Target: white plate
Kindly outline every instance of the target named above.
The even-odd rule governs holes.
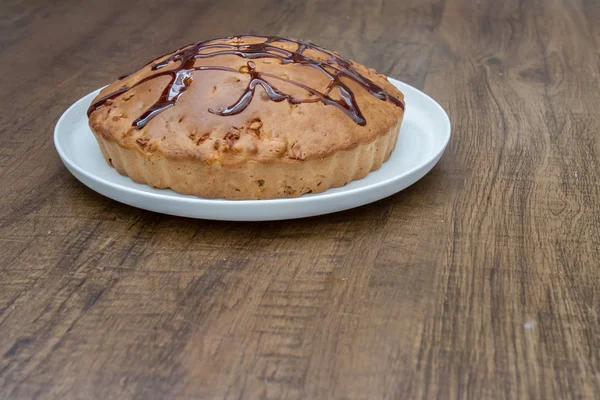
[[[400,191],[422,178],[439,160],[449,140],[451,131],[449,118],[440,105],[420,91],[406,84],[390,78],[391,82],[404,93],[407,107],[397,145],[389,160],[379,169],[361,180],[353,181],[343,187],[330,189],[319,194],[309,194],[296,198],[265,200],[240,200],[206,199],[188,195],[183,195],[167,189],[156,189],[143,184],[139,184],[120,174],[106,163],[88,125],[86,110],[99,90],[85,96],[66,110],[57,123],[54,134],[54,140],[57,151],[68,170],[79,180],[94,191],[123,203],[144,209],[167,214],[196,218],[239,221],[278,220],[306,217],[336,212],[364,205],[384,198]]]

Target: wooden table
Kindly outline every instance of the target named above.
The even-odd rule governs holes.
[[[592,0],[496,1],[492,0],[334,1],[257,0],[199,1],[66,1],[6,0],[0,9],[0,399],[117,399],[183,398],[246,399],[418,399],[423,398],[534,399],[600,398],[600,4]],[[172,217],[139,210],[104,198],[80,184],[61,164],[52,144],[53,126],[63,111],[77,99],[158,55],[195,40],[239,33],[275,34],[307,38],[424,90],[446,107],[453,124],[453,138],[443,158],[430,174],[409,189],[375,204],[328,216],[271,223],[211,222]]]

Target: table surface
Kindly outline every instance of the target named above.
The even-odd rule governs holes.
[[[0,11],[0,398],[196,398],[374,399],[463,398],[534,399],[597,398],[600,392],[600,83],[600,3],[593,0],[509,0],[315,1],[276,0],[182,1],[66,1],[5,0]],[[307,38],[426,91],[450,113],[454,135],[440,163],[421,181],[396,196],[350,211],[310,219],[265,223],[210,222],[161,215],[132,208],[100,196],[74,179],[60,162],[52,143],[53,128],[60,114],[77,99],[159,54],[196,40],[239,33],[272,34]]]

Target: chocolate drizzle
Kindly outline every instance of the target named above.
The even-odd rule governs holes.
[[[384,101],[388,100],[395,105],[404,109],[404,104],[372,81],[358,73],[347,60],[328,50],[306,41],[300,41],[272,36],[239,36],[200,42],[180,48],[162,61],[155,62],[167,56],[166,54],[150,62],[146,66],[152,64],[151,70],[156,72],[130,86],[125,86],[99,99],[90,105],[87,113],[89,118],[92,112],[102,107],[109,101],[145,82],[163,76],[170,76],[171,79],[156,102],[131,124],[140,130],[156,115],[175,104],[192,83],[194,79],[193,71],[217,70],[250,75],[250,80],[244,92],[233,105],[217,110],[209,109],[209,112],[222,116],[234,115],[243,112],[252,101],[256,87],[260,85],[271,101],[279,102],[286,100],[291,104],[318,102],[335,106],[344,112],[359,125],[365,125],[366,121],[357,104],[352,90],[341,79],[346,78],[357,83],[377,98]],[[317,69],[330,79],[324,93],[301,83],[272,74],[258,71],[253,60],[263,58],[277,59],[282,65],[293,63]],[[242,66],[239,70],[222,66],[195,66],[196,59],[204,59],[224,55],[234,55],[247,59],[246,66]],[[299,87],[310,94],[310,98],[296,98],[277,89],[269,80],[276,80]],[[308,48],[327,55],[327,60],[322,61],[311,58],[303,54]],[[232,41],[242,41],[242,39],[265,39],[260,43],[242,44],[221,43],[225,40]],[[272,45],[275,43],[290,43],[298,46],[294,52]],[[179,62],[178,66],[170,70],[160,71],[172,62]],[[339,89],[340,100],[331,96],[333,89]],[[206,50],[213,51],[205,54]],[[124,79],[127,75],[118,78]]]

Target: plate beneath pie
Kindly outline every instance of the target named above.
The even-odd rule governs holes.
[[[422,92],[402,82],[389,78],[390,82],[402,91],[407,105],[396,148],[387,162],[379,169],[368,174],[365,178],[353,181],[342,187],[333,188],[319,194],[307,194],[294,198],[283,198],[264,200],[240,200],[208,199],[180,194],[168,189],[158,189],[132,181],[129,177],[121,175],[105,161],[94,136],[88,125],[87,109],[100,90],[95,91],[80,99],[65,111],[55,127],[54,141],[58,154],[69,171],[80,181],[93,190],[114,200],[139,208],[162,213],[193,218],[236,221],[262,221],[301,218],[337,212],[371,203],[396,193],[415,183],[431,170],[441,157],[450,138],[451,127],[447,114],[439,104]]]

